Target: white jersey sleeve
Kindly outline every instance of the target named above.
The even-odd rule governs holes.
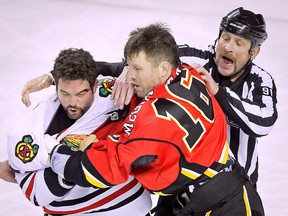
[[[30,114],[25,121],[10,129],[10,132],[7,136],[7,152],[10,166],[14,169],[21,173],[33,171],[46,168],[47,164],[48,154],[43,144],[44,135],[46,128],[53,116],[59,105],[56,94],[54,94],[46,100],[40,103]]]

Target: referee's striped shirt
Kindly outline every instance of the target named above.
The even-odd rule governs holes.
[[[179,52],[182,62],[189,64],[197,63],[203,65],[211,74],[214,80],[219,84],[220,88],[215,96],[226,116],[228,128],[227,139],[230,144],[230,147],[235,157],[245,169],[249,176],[253,184],[256,184],[258,177],[258,167],[257,138],[268,134],[271,130],[278,116],[276,106],[277,101],[276,96],[276,87],[273,79],[270,74],[253,63],[248,66],[243,74],[234,82],[232,82],[218,73],[214,60],[214,50],[213,46],[209,46],[206,50],[194,48],[187,45],[179,46]]]

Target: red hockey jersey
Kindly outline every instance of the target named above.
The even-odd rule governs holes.
[[[184,66],[174,70],[167,82],[157,86],[146,97],[128,116],[123,126],[124,132],[120,135],[111,135],[106,139],[93,144],[82,158],[82,166],[86,180],[91,184],[97,187],[104,188],[126,181],[129,175],[135,176],[147,189],[163,194],[170,194],[186,186],[193,185],[213,177],[224,167],[228,157],[228,145],[226,141],[226,119],[217,102],[207,89],[205,84],[196,70],[189,66]]]

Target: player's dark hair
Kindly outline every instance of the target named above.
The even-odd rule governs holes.
[[[129,33],[129,38],[124,49],[124,55],[126,59],[138,54],[143,51],[146,55],[147,59],[155,66],[159,65],[161,61],[166,61],[170,62],[173,67],[177,67],[180,63],[177,45],[174,38],[170,32],[170,29],[162,23],[156,23],[142,28],[138,28]]]
[[[96,69],[96,63],[93,58],[91,54],[89,52],[82,49],[73,48],[69,48],[61,51],[56,59],[54,64],[54,68],[52,72],[55,82],[57,88],[58,82],[60,78],[64,80],[76,80],[80,79],[88,81],[91,88],[93,88],[96,78],[98,75],[98,73]]]

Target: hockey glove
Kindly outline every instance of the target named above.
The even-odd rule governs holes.
[[[64,175],[64,173],[65,167],[70,157],[71,156],[77,152],[82,152],[80,151],[79,151],[69,147],[69,146],[61,144],[59,144],[53,148],[51,153],[50,156],[50,165],[53,171],[59,175],[63,178],[66,179]]]

